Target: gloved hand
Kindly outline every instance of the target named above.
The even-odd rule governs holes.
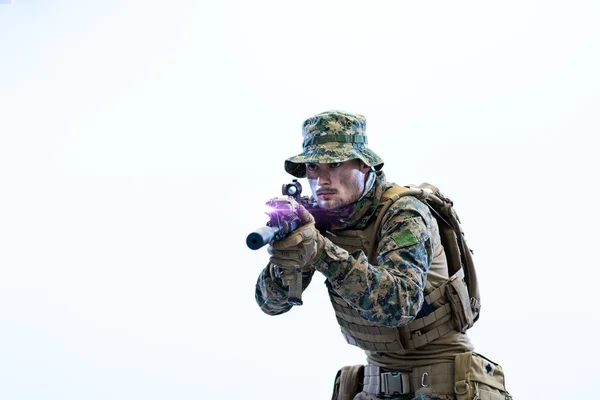
[[[302,205],[298,205],[297,212],[300,219],[301,226],[294,231],[286,238],[282,240],[273,242],[268,248],[269,255],[271,253],[270,264],[270,271],[273,278],[277,276],[283,280],[291,275],[300,271],[305,272],[310,271],[314,269],[313,265],[322,255],[326,240],[318,231],[315,227],[315,221],[313,217]]]

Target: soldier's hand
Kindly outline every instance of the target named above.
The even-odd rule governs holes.
[[[315,227],[315,221],[313,217],[302,205],[298,205],[297,212],[302,225],[293,232],[286,238],[282,240],[273,242],[269,247],[268,251],[271,256],[270,263],[278,266],[285,275],[290,272],[307,271],[314,269],[313,265],[322,255],[326,240]]]

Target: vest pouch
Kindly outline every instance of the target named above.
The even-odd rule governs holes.
[[[364,365],[353,365],[351,366],[343,366],[337,373],[334,382],[333,394],[332,395],[332,400],[352,400],[358,393],[362,391],[364,372]]]
[[[455,357],[454,383],[454,389],[457,400],[512,400],[511,396],[506,390],[504,373],[501,366],[482,356],[477,353],[471,352],[466,352]]]
[[[456,330],[463,333],[468,329],[473,326],[474,321],[474,317],[468,292],[465,282],[461,279],[453,279],[446,285],[446,294],[452,310],[452,318],[454,326]]]

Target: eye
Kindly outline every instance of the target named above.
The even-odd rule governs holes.
[[[306,166],[307,170],[312,171],[316,171],[318,167],[317,165],[313,163],[308,163],[310,164],[306,164]]]
[[[340,162],[334,162],[329,164],[330,168],[338,168],[343,164]]]

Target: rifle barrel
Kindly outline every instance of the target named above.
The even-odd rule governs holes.
[[[248,235],[246,241],[248,247],[253,250],[256,250],[264,246],[272,241],[275,236],[281,229],[277,227],[264,226],[256,230]]]

